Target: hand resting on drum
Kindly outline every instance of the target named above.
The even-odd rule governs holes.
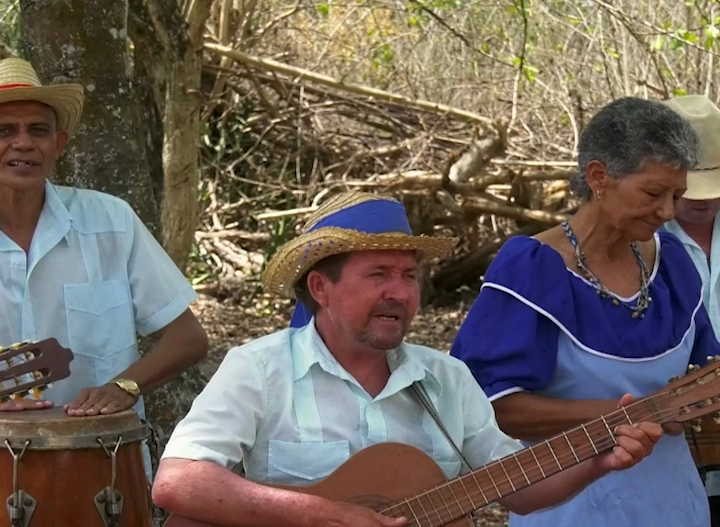
[[[0,404],[0,412],[5,411],[39,410],[38,409],[50,408],[54,405],[53,401],[47,400],[19,399]]]
[[[103,386],[91,388],[85,388],[81,390],[76,398],[73,402],[67,404],[63,407],[67,414],[73,416],[92,416],[102,414],[110,414],[122,411],[131,407],[137,402],[137,398],[133,396],[121,389],[116,385],[111,383]]]

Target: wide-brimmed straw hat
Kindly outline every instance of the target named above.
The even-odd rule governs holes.
[[[687,183],[687,190],[682,197],[693,200],[706,200],[720,198],[720,110],[710,99],[703,95],[688,95],[674,98],[665,102],[668,106],[690,123],[699,137],[702,149],[700,162],[688,172]]]
[[[301,235],[280,247],[267,266],[262,278],[265,290],[290,298],[294,298],[293,285],[319,261],[331,256],[348,252],[374,250],[403,250],[416,251],[421,262],[449,254],[457,242],[457,238],[445,237],[413,236],[409,224],[404,206],[396,200],[361,192],[352,191],[337,195],[327,200],[308,220]]]
[[[36,101],[48,105],[54,109],[57,117],[57,129],[71,136],[77,125],[82,111],[84,99],[83,86],[75,84],[42,85],[34,69],[30,63],[22,59],[16,58],[0,59],[0,104],[9,102],[22,101]]]

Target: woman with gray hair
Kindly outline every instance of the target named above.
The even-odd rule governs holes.
[[[493,403],[499,425],[507,433],[529,444],[543,440],[615,410],[624,393],[640,397],[662,389],[671,377],[684,374],[691,363],[703,364],[707,355],[720,355],[720,349],[702,303],[701,280],[686,252],[675,236],[659,228],[673,217],[675,202],[685,193],[687,171],[699,160],[699,140],[689,124],[664,104],[636,98],[621,98],[602,108],[587,125],[579,144],[579,173],[570,186],[583,201],[576,214],[561,225],[531,237],[515,236],[502,247],[486,274],[485,281],[452,346],[451,354],[464,360]],[[641,525],[699,527],[710,526],[708,501],[681,427],[667,431],[651,456],[630,470],[600,479],[563,504],[525,516],[511,515],[510,527],[635,527]]]

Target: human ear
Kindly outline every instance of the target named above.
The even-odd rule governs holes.
[[[310,295],[320,307],[327,308],[328,304],[328,287],[330,282],[329,278],[320,272],[316,271],[311,271],[307,277],[307,288]]]

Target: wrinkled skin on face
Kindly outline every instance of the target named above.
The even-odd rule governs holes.
[[[329,339],[334,342],[344,342],[350,347],[377,350],[390,350],[400,345],[418,308],[419,298],[418,265],[415,253],[411,251],[362,251],[351,254],[343,267],[338,281],[334,283],[324,274],[316,272],[308,274],[308,287],[323,311],[322,316],[330,323],[323,325]]]
[[[639,171],[620,179],[614,179],[606,172],[603,164],[594,160],[587,167],[588,181],[594,193],[601,192],[597,203],[602,209],[603,220],[628,239],[636,241],[649,241],[655,232],[665,223],[674,217],[676,204],[686,190],[687,171],[666,164],[649,162]]]
[[[720,198],[709,200],[692,200],[681,198],[677,203],[675,213],[675,218],[681,222],[692,225],[704,225],[713,221],[720,208]]]
[[[57,131],[55,113],[50,107],[38,102],[30,101],[21,101],[0,104],[0,186],[17,191],[29,191],[43,188],[45,181],[63,150],[67,139],[67,133]]]

